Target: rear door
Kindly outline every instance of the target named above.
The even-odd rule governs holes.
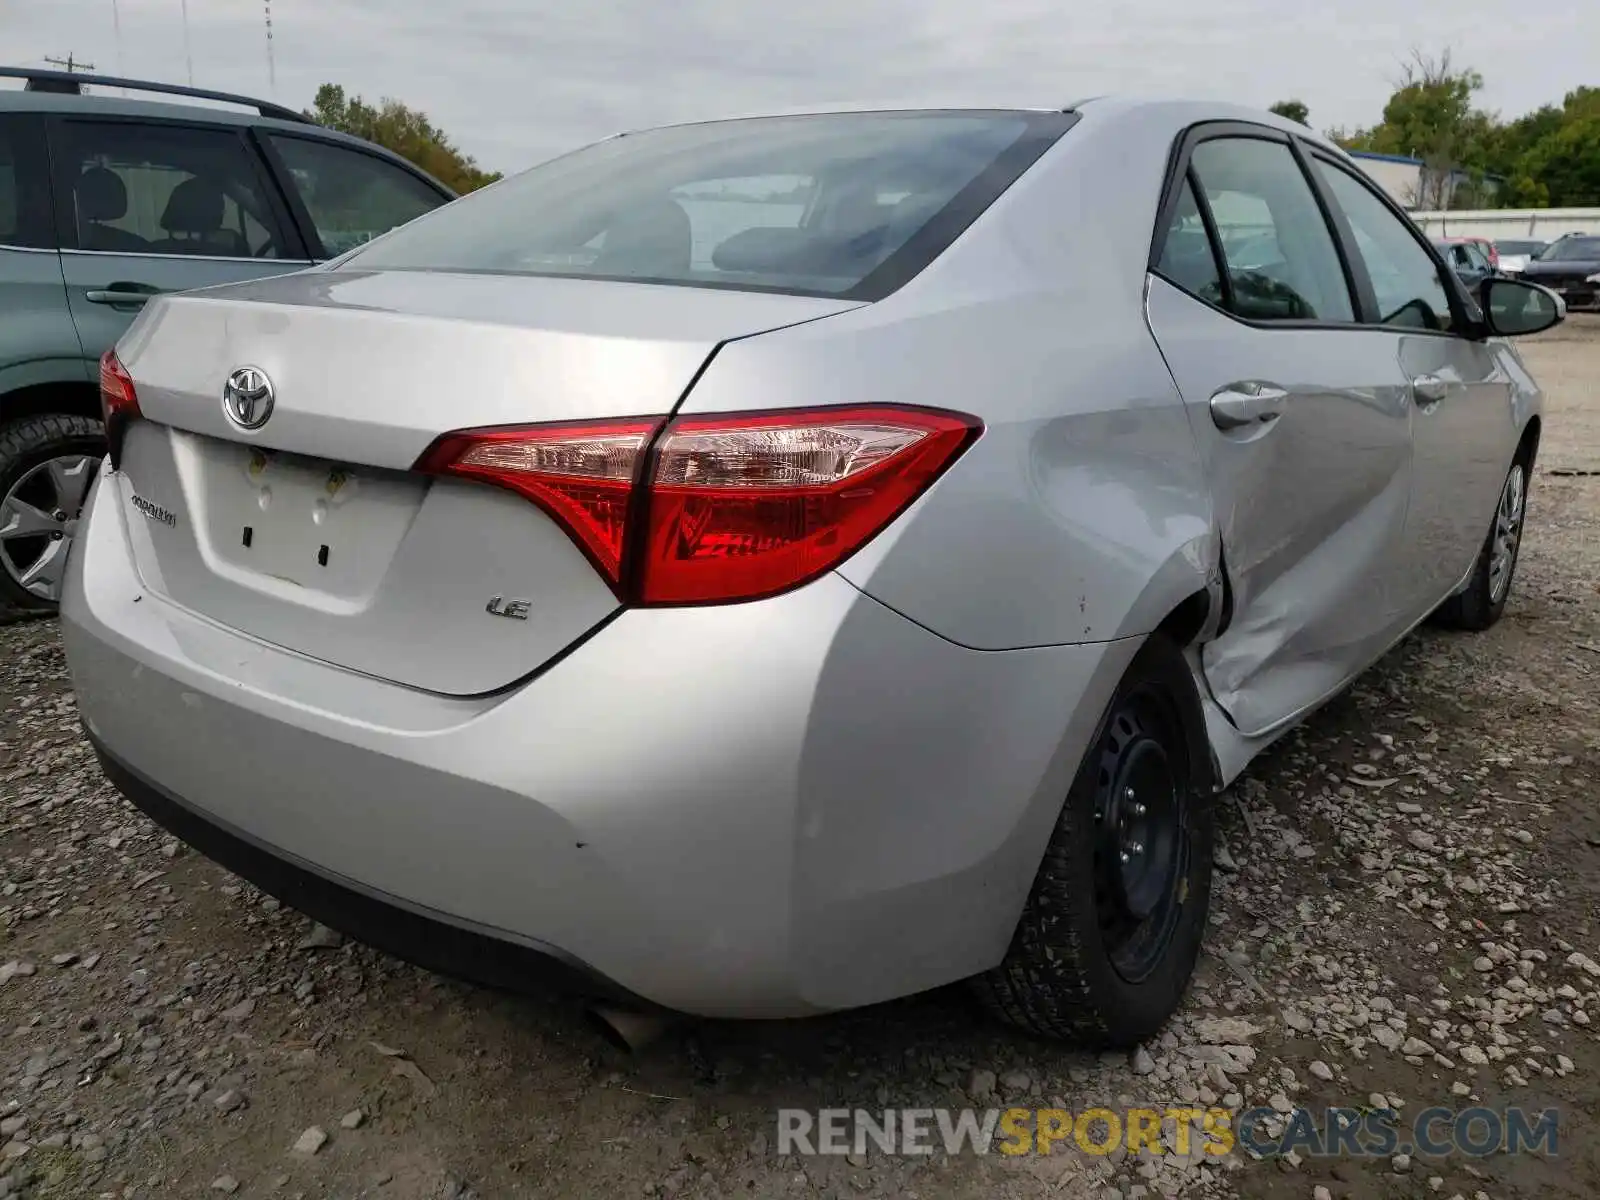
[[[164,121],[61,117],[50,122],[50,144],[55,176],[56,218],[69,303],[85,357],[93,360],[115,343],[150,296],[283,273],[309,265],[309,257],[271,185],[258,155],[240,128]]]
[[[1262,734],[1330,694],[1382,652],[1407,624],[1402,533],[1412,480],[1410,412],[1390,336],[1360,324],[1363,298],[1295,145],[1274,130],[1232,123],[1197,126],[1181,148],[1156,241],[1148,299],[1149,323],[1188,408],[1209,477],[1229,592],[1229,611],[1219,636],[1202,648],[1202,664],[1214,697],[1241,732]]]
[[[1312,153],[1313,167],[1348,226],[1358,264],[1370,279],[1377,307],[1372,318],[1386,329],[1400,373],[1412,396],[1415,464],[1414,494],[1406,521],[1404,550],[1412,592],[1409,608],[1419,617],[1432,609],[1468,572],[1486,535],[1519,436],[1514,419],[1510,350],[1491,340],[1474,340],[1464,299],[1415,230],[1373,186],[1322,152]],[[1451,248],[1465,253],[1477,250],[1458,243]]]
[[[255,133],[284,185],[301,226],[308,231],[313,256],[332,259],[448,202],[453,197],[413,170],[381,155],[325,139],[264,129]]]

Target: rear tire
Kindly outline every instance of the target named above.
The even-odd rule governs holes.
[[[77,415],[43,414],[15,419],[0,426],[0,605],[14,613],[53,613],[58,608],[60,575],[82,505],[106,447],[101,422]]]
[[[1470,581],[1464,591],[1446,600],[1433,614],[1434,622],[1445,627],[1469,631],[1485,631],[1499,621],[1509,599],[1520,548],[1525,517],[1529,473],[1525,455],[1519,454],[1507,473],[1491,525],[1474,566]]]
[[[981,1003],[1000,1019],[1036,1035],[1104,1047],[1127,1047],[1156,1034],[1178,1006],[1192,976],[1205,929],[1212,874],[1214,808],[1201,790],[1188,727],[1193,683],[1181,652],[1159,633],[1148,639],[1119,685],[1068,794],[1006,956],[998,966],[969,982]]]

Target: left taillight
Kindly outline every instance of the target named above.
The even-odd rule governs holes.
[[[678,418],[668,423],[661,418],[464,431],[443,436],[416,463],[418,471],[463,477],[508,488],[537,504],[566,530],[624,602],[640,605],[709,604],[750,600],[788,591],[836,567],[890,523],[940,476],[981,432],[981,422],[965,414],[915,407],[885,405]]]
[[[100,359],[100,392],[103,421],[112,467],[118,467],[122,439],[128,423],[140,416],[138,400],[133,380],[113,350],[107,350]]]

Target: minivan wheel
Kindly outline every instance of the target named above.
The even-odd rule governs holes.
[[[1121,682],[1068,794],[1006,956],[999,966],[970,981],[979,1000],[999,1018],[1037,1035],[1108,1047],[1127,1047],[1156,1033],[1177,1007],[1193,974],[1205,928],[1211,882],[1214,810],[1200,790],[1184,721],[1192,685],[1182,654],[1168,639],[1156,634],[1141,649]]]
[[[1473,631],[1487,630],[1500,619],[1508,602],[1523,535],[1529,475],[1526,459],[1520,455],[1507,472],[1491,525],[1474,566],[1469,584],[1463,592],[1449,598],[1433,614],[1433,621],[1445,627]]]
[[[48,414],[25,417],[0,425],[0,599],[13,608],[28,611],[53,611],[59,603],[66,559],[81,511],[105,450],[101,422],[80,416]]]

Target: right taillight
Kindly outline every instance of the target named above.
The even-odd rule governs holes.
[[[133,380],[116,355],[114,350],[107,350],[100,359],[100,393],[103,423],[113,469],[118,465],[122,440],[127,424],[140,415],[138,400]]]
[[[981,422],[962,413],[884,405],[679,418],[665,425],[648,419],[466,431],[443,436],[417,462],[419,471],[470,478],[509,488],[539,505],[569,533],[624,601],[645,605],[726,603],[766,597],[796,587],[837,566],[885,527],[932,484],[981,432]]]

